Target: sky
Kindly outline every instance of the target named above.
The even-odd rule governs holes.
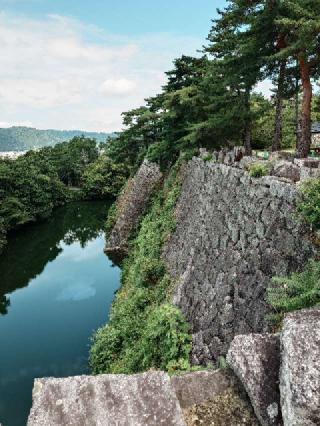
[[[165,71],[171,69],[173,59],[184,54],[195,55],[205,42],[217,9],[225,7],[225,0],[163,0],[159,1],[137,0],[0,0],[0,127],[23,125],[40,128],[71,129],[112,132],[122,129],[121,113],[142,105],[145,98],[157,94],[165,82]]]
[[[217,9],[225,7],[225,0],[27,0],[0,0],[0,127],[8,127],[12,125],[25,125],[38,128],[73,129],[113,132],[122,129],[121,112],[130,110],[143,104],[145,98],[157,94],[165,82],[165,71],[171,69],[172,61],[183,54],[195,55],[205,42]]]

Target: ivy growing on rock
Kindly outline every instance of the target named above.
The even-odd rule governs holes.
[[[164,244],[174,230],[176,225],[174,211],[177,199],[180,193],[181,180],[178,165],[171,172],[162,190],[156,194],[149,211],[142,220],[141,226],[136,238],[131,243],[130,255],[123,264],[122,286],[113,305],[109,324],[96,332],[93,338],[93,343],[90,356],[90,363],[94,373],[134,373],[153,368],[167,370],[190,369],[189,359],[191,348],[191,337],[188,332],[188,326],[180,310],[170,303],[171,290],[174,284],[167,273],[162,256],[162,252]]]
[[[320,305],[320,261],[311,260],[302,272],[294,273],[288,277],[275,277],[273,280],[273,284],[268,290],[268,300],[275,310],[275,314],[271,317],[277,322],[282,319],[283,315],[286,313],[307,308],[311,308]]]
[[[298,211],[306,222],[311,225],[314,230],[319,231],[320,229],[320,179],[309,179],[302,184],[301,189],[301,199],[297,207]]]

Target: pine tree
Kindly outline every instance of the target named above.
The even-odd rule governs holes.
[[[285,35],[287,47],[282,50],[281,54],[282,58],[295,58],[299,63],[303,94],[301,118],[301,133],[298,141],[297,156],[301,158],[307,157],[309,153],[311,144],[311,114],[312,92],[312,78],[319,74],[320,54],[320,40],[319,36],[320,30],[320,2],[317,0],[283,0],[281,14],[277,22],[280,29]]]
[[[256,18],[259,13],[259,1],[236,0],[232,0],[227,8],[223,11],[219,11],[219,19],[216,20],[208,38],[210,44],[206,49],[215,59],[219,64],[221,71],[221,76],[224,81],[226,87],[232,88],[237,91],[238,119],[243,120],[243,141],[247,155],[251,154],[252,113],[250,109],[250,96],[253,89],[257,82],[261,79],[262,59],[264,55],[264,44],[257,35],[254,25]]]

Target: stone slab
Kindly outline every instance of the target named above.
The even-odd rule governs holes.
[[[149,372],[143,374],[129,376],[121,375],[80,376],[65,378],[47,378],[35,380],[33,392],[33,404],[27,426],[160,426],[185,426],[183,415],[177,398],[172,388],[169,376],[165,373],[159,372]]]
[[[249,335],[240,335],[236,336],[231,345],[227,357],[227,361],[244,386],[250,399],[256,415],[262,426],[282,425],[280,409],[279,378],[280,358],[280,340],[279,336],[268,334],[251,334]]]
[[[158,165],[149,161],[145,160],[139,169],[134,178],[129,180],[123,192],[117,202],[117,219],[106,243],[105,251],[117,264],[127,253],[128,240],[140,222],[141,218],[147,207],[151,196],[156,187],[160,182],[163,176]]]
[[[282,358],[280,374],[280,388],[282,412],[285,426],[313,426],[320,425],[320,309],[304,310],[287,315],[284,321],[281,337],[281,346]]]

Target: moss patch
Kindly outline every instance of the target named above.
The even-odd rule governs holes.
[[[184,415],[187,426],[224,426],[228,425],[247,426],[259,426],[259,423],[254,415],[253,410],[246,396],[231,388],[224,393],[209,401],[202,404],[192,406],[191,408],[184,410]]]

